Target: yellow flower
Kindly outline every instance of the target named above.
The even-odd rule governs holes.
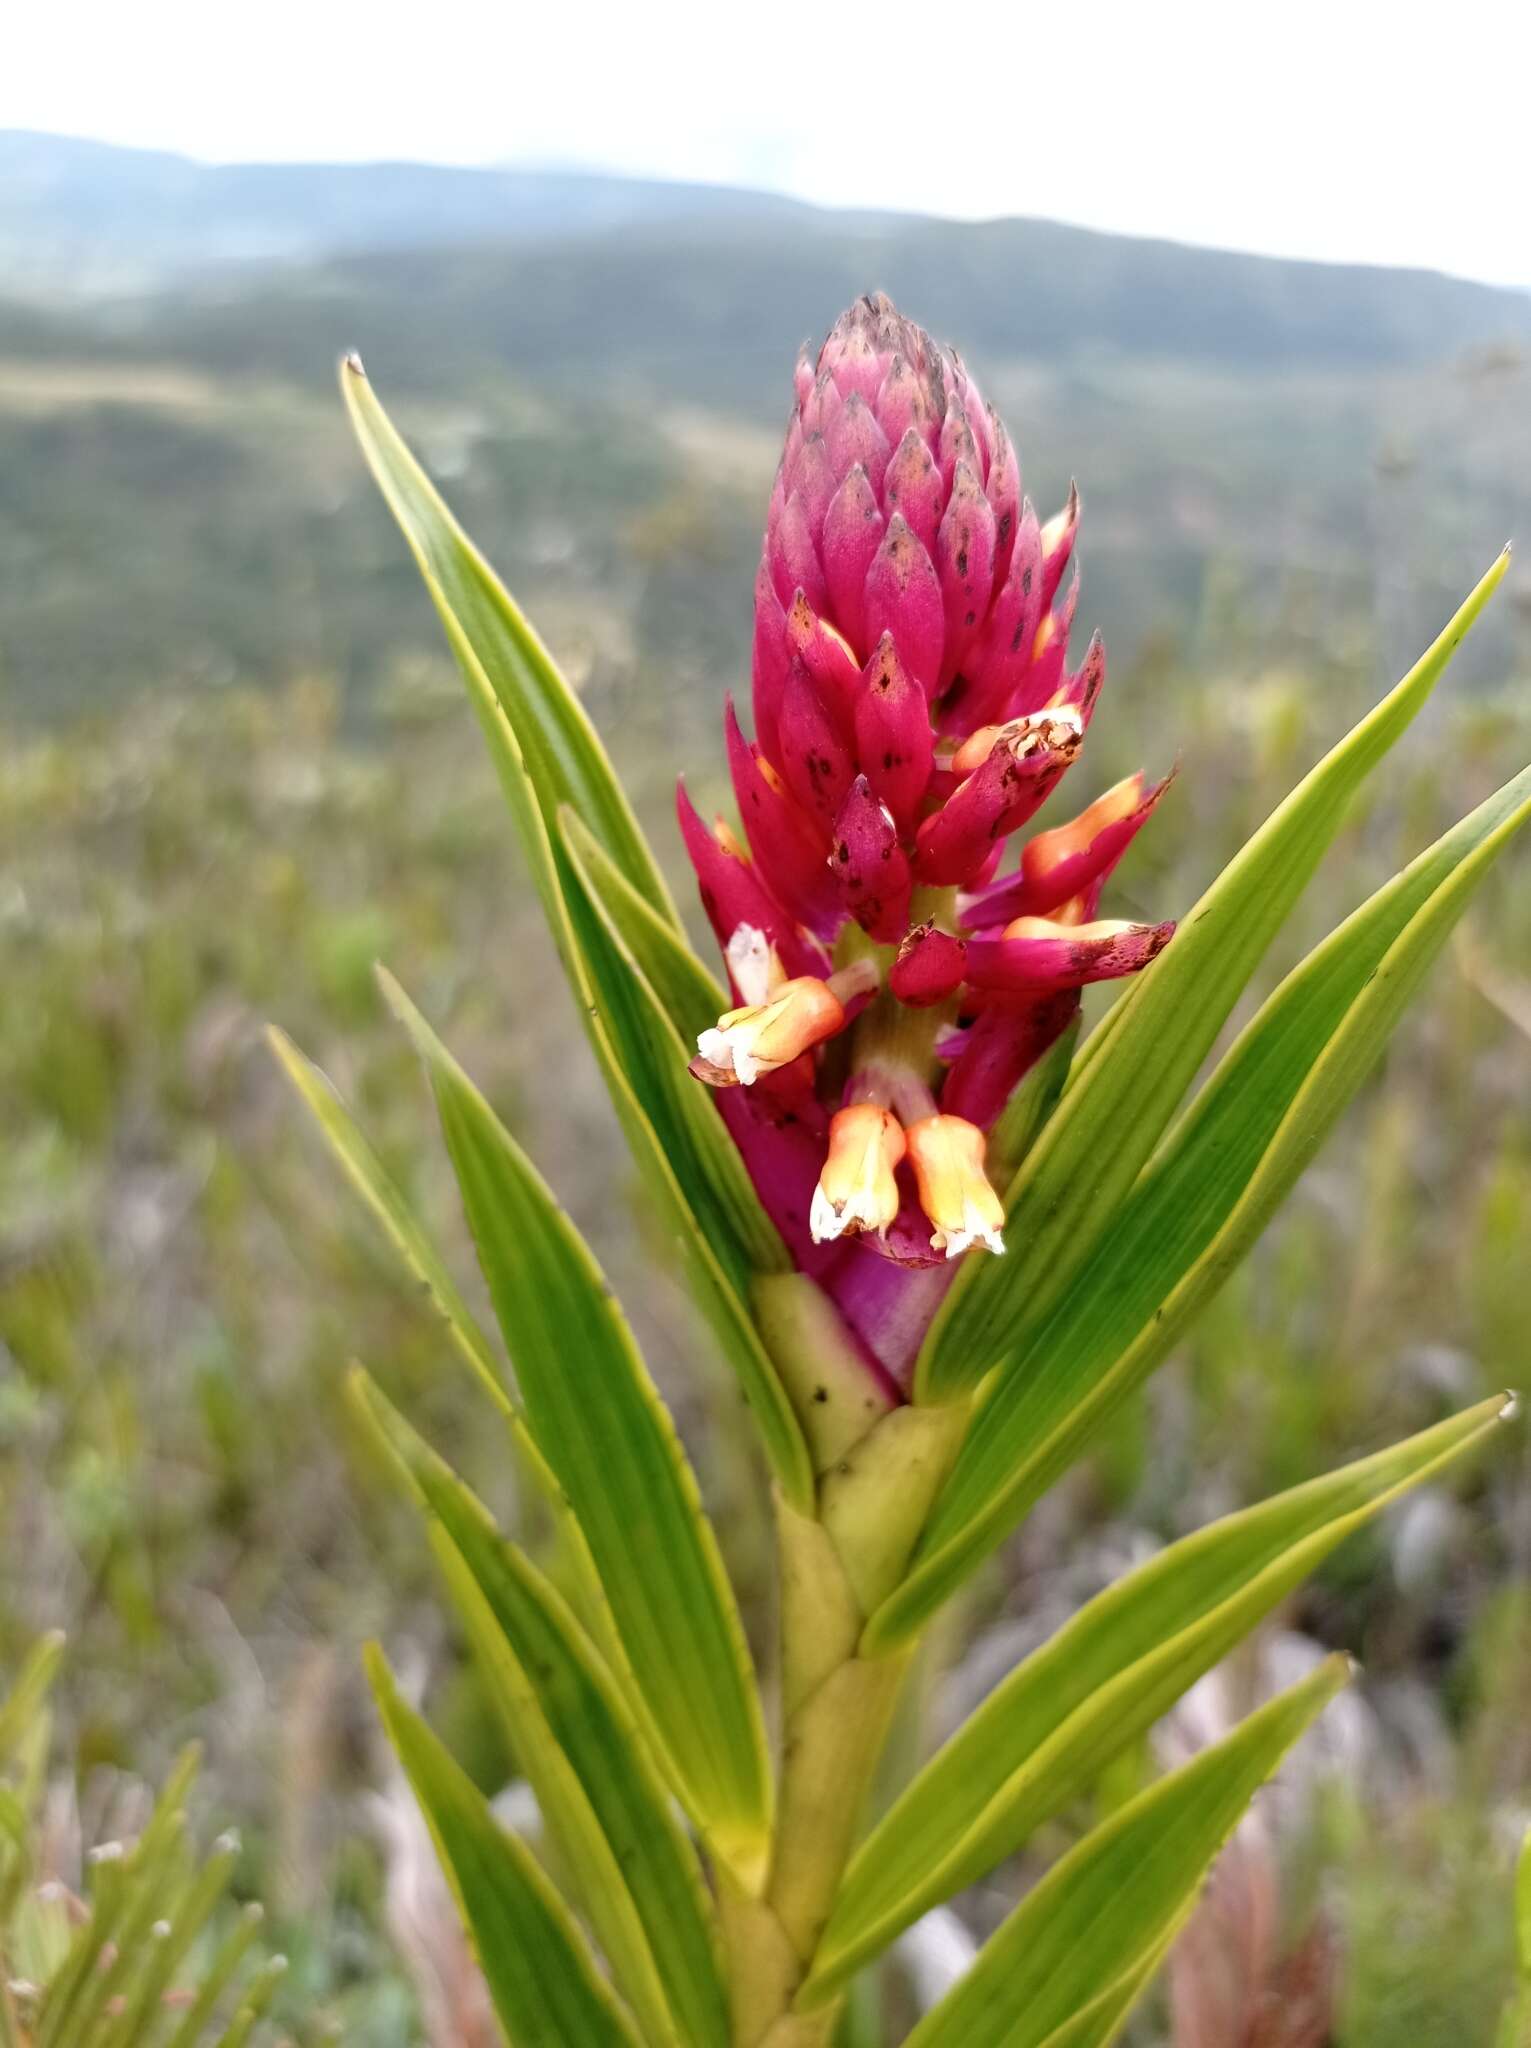
[[[892,1112],[874,1103],[862,1102],[840,1109],[831,1120],[827,1157],[811,1202],[810,1227],[814,1242],[822,1243],[865,1230],[885,1232],[896,1216],[901,1202],[894,1174],[907,1149],[904,1133]]]
[[[933,1226],[931,1245],[950,1260],[977,1243],[996,1253],[1005,1251],[1002,1233],[1005,1218],[1002,1203],[989,1183],[984,1169],[985,1135],[977,1126],[959,1116],[934,1114],[910,1126],[905,1135],[922,1207]]]
[[[712,1086],[750,1085],[762,1075],[787,1065],[818,1043],[840,1031],[846,1020],[845,1007],[826,982],[810,976],[785,981],[764,1001],[727,1012],[697,1038],[699,1056],[691,1064],[692,1073]]]

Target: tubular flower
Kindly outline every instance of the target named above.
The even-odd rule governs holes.
[[[886,1232],[899,1213],[901,1199],[894,1173],[906,1154],[906,1136],[892,1112],[874,1102],[858,1102],[838,1110],[830,1124],[828,1153],[814,1194],[810,1217],[811,1234],[816,1243],[832,1242],[844,1235],[865,1231]]]
[[[1099,919],[1105,884],[1168,787],[1133,775],[1063,823],[1016,842],[1081,756],[1107,672],[1098,636],[1071,668],[1068,639],[1078,599],[1079,494],[1043,523],[1025,497],[1010,436],[961,361],[875,294],[841,316],[814,362],[802,357],[755,584],[751,739],[728,704],[724,738],[743,834],[705,825],[681,793],[680,822],[739,1005],[701,1036],[694,1073],[723,1089],[718,1105],[779,1231],[879,1364],[899,1375],[939,1299],[938,1276],[969,1245],[1002,1249],[1000,1207],[982,1172],[983,1144],[1018,1082],[1072,1024],[1083,984],[1139,971],[1168,940],[1173,927]],[[846,1100],[846,1075],[875,1067],[888,1081],[876,1104]]]
[[[846,1020],[845,1008],[828,983],[810,976],[784,981],[766,999],[724,1013],[717,1026],[703,1031],[698,1038],[698,1055],[691,1070],[713,1086],[750,1085],[760,1077],[790,1064],[818,1043],[842,1030]]]
[[[995,1253],[1003,1253],[1004,1208],[984,1172],[985,1135],[977,1126],[955,1114],[935,1114],[912,1125],[905,1135],[923,1209],[933,1226],[930,1244],[949,1261],[976,1243]]]

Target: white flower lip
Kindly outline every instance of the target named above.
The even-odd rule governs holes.
[[[856,1187],[843,1203],[838,1205],[826,1194],[821,1184],[815,1187],[810,1209],[810,1233],[815,1243],[834,1242],[844,1234],[884,1230],[873,1189],[866,1185]]]
[[[781,966],[765,931],[742,921],[733,931],[726,948],[727,965],[743,1004],[750,1006],[763,1004],[782,977]]]
[[[700,1054],[721,1069],[733,1072],[742,1085],[751,1085],[758,1078],[759,1068],[753,1056],[749,1041],[752,1034],[733,1028],[709,1027],[699,1034],[697,1042]]]
[[[990,1227],[976,1211],[971,1201],[965,1201],[962,1227],[949,1234],[939,1229],[933,1230],[930,1242],[933,1249],[944,1250],[947,1260],[956,1259],[979,1242],[992,1253],[1003,1256],[1007,1249],[1001,1232]]]
[[[814,1243],[819,1244],[836,1241],[843,1235],[850,1223],[850,1203],[839,1209],[825,1194],[821,1185],[815,1187],[810,1208],[810,1233]]]

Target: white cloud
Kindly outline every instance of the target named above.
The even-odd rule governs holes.
[[[889,0],[795,7],[657,0],[643,10],[599,0],[561,7],[518,0],[436,0],[430,8],[267,0],[257,9],[208,6],[205,0],[77,0],[68,8],[14,10],[0,92],[0,126],[30,126],[172,149],[213,159],[414,157],[453,162],[552,159],[664,176],[771,185],[820,201],[978,216],[1022,212],[1277,253],[1424,265],[1531,286],[1523,96],[1531,59],[1531,11],[1504,0],[1462,0],[1449,12],[1360,0],[1291,0],[1258,9],[1209,0],[952,5]]]

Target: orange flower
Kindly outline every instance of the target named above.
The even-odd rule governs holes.
[[[842,1108],[831,1121],[828,1154],[811,1202],[810,1225],[813,1242],[822,1243],[865,1230],[885,1232],[898,1213],[900,1199],[894,1172],[906,1153],[905,1134],[891,1111],[869,1101]]]
[[[931,1244],[950,1260],[977,1243],[998,1254],[1005,1250],[1002,1234],[1005,1217],[1002,1203],[987,1179],[984,1164],[986,1140],[981,1128],[961,1117],[938,1113],[909,1126],[905,1136],[922,1206],[933,1227]]]
[[[812,1047],[837,1033],[846,1023],[845,1007],[825,981],[807,975],[783,982],[765,1001],[723,1013],[717,1024],[698,1036],[698,1056],[691,1064],[692,1073],[712,1086],[751,1085],[762,1075],[788,1065]]]

